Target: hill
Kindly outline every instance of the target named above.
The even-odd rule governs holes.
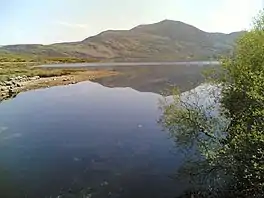
[[[167,61],[190,60],[203,60],[214,59],[221,55],[229,53],[232,49],[235,39],[239,37],[243,32],[235,32],[230,34],[216,33],[211,33],[203,31],[195,27],[179,21],[165,20],[154,24],[140,25],[130,30],[109,30],[83,40],[79,42],[64,43],[60,43],[49,45],[33,44],[35,45],[14,45],[4,46],[0,48],[0,51],[4,51],[7,53],[15,53],[38,56],[61,57],[91,58],[95,59],[111,61]]]

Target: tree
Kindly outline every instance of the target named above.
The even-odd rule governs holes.
[[[195,184],[195,190],[207,197],[262,197],[264,193],[264,11],[255,19],[253,28],[242,36],[237,42],[233,55],[222,60],[218,79],[214,81],[214,94],[211,93],[211,97],[215,99],[203,104],[198,100],[205,101],[198,96],[192,93],[190,96],[197,99],[191,100],[175,95],[173,102],[166,102],[163,106],[164,113],[160,121],[163,125],[170,133],[180,147],[186,149],[190,152],[195,154],[183,168],[183,173],[190,173],[191,179]]]

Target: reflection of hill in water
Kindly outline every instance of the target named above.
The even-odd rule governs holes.
[[[105,86],[110,87],[130,87],[137,90],[145,92],[153,92],[158,93],[165,92],[169,95],[170,93],[166,92],[173,84],[179,87],[181,91],[186,91],[191,89],[195,87],[204,82],[204,78],[201,71],[212,66],[205,65],[207,66],[185,65],[173,65],[171,66],[132,66],[112,67],[109,69],[115,70],[122,73],[121,75],[97,79],[95,81]]]

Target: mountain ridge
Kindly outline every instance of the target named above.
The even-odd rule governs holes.
[[[63,57],[68,57],[91,58],[106,61],[167,61],[190,60],[202,60],[215,59],[222,55],[228,54],[233,48],[235,40],[244,33],[243,31],[239,32],[233,32],[228,34],[217,32],[210,33],[193,26],[180,21],[175,21],[167,19],[156,23],[139,25],[129,30],[106,30],[94,36],[89,37],[81,41],[58,43],[48,45],[36,44],[9,45],[0,47],[0,51],[30,55],[40,56]]]

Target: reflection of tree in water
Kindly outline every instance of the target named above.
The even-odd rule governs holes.
[[[258,198],[263,197],[264,191],[264,182],[263,178],[264,172],[264,136],[263,132],[264,126],[264,77],[264,61],[263,57],[264,35],[264,12],[263,11],[254,22],[253,28],[238,40],[233,56],[225,58],[222,62],[219,77],[214,83],[221,86],[219,90],[220,94],[216,99],[216,103],[210,103],[208,107],[206,98],[202,99],[202,103],[197,102],[200,98],[196,96],[193,104],[193,99],[183,100],[177,92],[170,102],[165,104],[163,110],[164,114],[161,120],[162,124],[170,133],[179,147],[183,147],[191,154],[196,154],[197,158],[192,158],[182,169],[185,176],[189,176],[194,185],[194,190],[198,193],[197,197],[212,197],[227,198],[240,197],[249,198],[254,197]]]
[[[201,159],[214,157],[215,153],[217,153],[223,139],[222,133],[228,124],[228,120],[218,114],[219,105],[218,102],[220,89],[215,86],[206,85],[202,85],[191,91],[180,95],[176,89],[173,97],[167,97],[162,107],[164,113],[160,121],[163,126],[168,130],[171,136],[175,141],[178,148],[182,150],[186,155],[185,164],[178,170],[177,179],[186,180],[190,183],[190,192],[199,188],[199,192],[205,186],[205,182],[213,188],[215,189],[221,185],[221,181],[215,180],[219,175],[218,169],[211,169],[212,167],[207,161]],[[186,197],[191,197],[187,195]]]

